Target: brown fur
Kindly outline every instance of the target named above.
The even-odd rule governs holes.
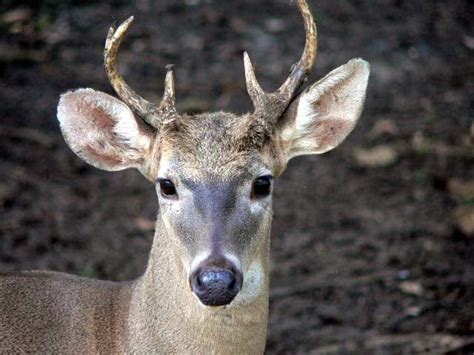
[[[123,313],[130,295],[130,286],[126,284],[122,285],[116,283],[91,280],[65,274],[52,272],[33,271],[0,275],[0,353],[71,353],[84,354],[112,352],[115,347],[116,332],[123,326],[123,317],[113,318],[113,314]]]
[[[161,140],[155,143],[162,146],[164,151],[178,152],[180,159],[185,165],[179,168],[184,170],[189,169],[188,174],[196,174],[202,181],[205,170],[210,175],[218,176],[225,180],[235,176],[236,172],[241,170],[248,165],[253,157],[261,157],[262,152],[272,143],[270,130],[259,124],[251,115],[237,116],[231,113],[223,112],[201,114],[193,117],[183,117],[163,127],[160,133]]]

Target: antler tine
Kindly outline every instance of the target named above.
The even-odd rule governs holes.
[[[163,95],[162,100],[158,108],[158,115],[162,121],[160,122],[165,122],[171,120],[175,118],[177,114],[175,107],[175,86],[173,70],[174,65],[170,64],[166,66],[167,71],[165,79],[165,86]]]
[[[259,84],[255,74],[254,68],[247,52],[244,50],[244,66],[246,82],[247,90],[250,97],[253,103],[255,108],[261,107],[265,104],[266,100],[266,94]]]
[[[303,18],[304,22],[306,35],[305,46],[302,56],[300,59],[292,68],[289,76],[279,89],[278,92],[286,98],[290,100],[294,94],[305,80],[310,73],[314,65],[317,53],[317,30],[315,22],[309,7],[305,0],[298,0],[298,7]]]
[[[305,46],[303,53],[299,61],[292,66],[289,76],[276,92],[270,93],[265,93],[258,83],[253,67],[247,53],[244,53],[244,62],[247,88],[255,109],[255,113],[260,116],[270,115],[277,118],[287,107],[296,92],[306,79],[310,73],[315,62],[317,51],[317,31],[316,24],[306,0],[297,0],[297,4],[304,21],[306,35]]]
[[[162,101],[160,105],[155,104],[148,101],[136,93],[124,80],[119,73],[117,67],[117,57],[120,46],[123,39],[134,19],[132,15],[120,25],[116,30],[112,26],[109,30],[106,41],[104,52],[104,64],[108,78],[111,84],[119,97],[148,124],[155,128],[159,128],[163,120],[176,114],[174,106],[175,101],[173,73],[170,67],[168,70],[165,82],[165,91]]]

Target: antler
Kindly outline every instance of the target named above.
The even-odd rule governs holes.
[[[165,87],[162,102],[158,105],[148,101],[136,93],[124,80],[119,73],[117,67],[117,55],[123,38],[135,18],[132,16],[126,20],[115,30],[113,26],[109,29],[106,41],[104,52],[104,64],[109,81],[120,98],[135,112],[146,122],[153,127],[158,129],[163,121],[174,118],[177,114],[175,107],[175,93],[173,72],[171,65],[167,66],[167,72],[165,80]]]
[[[247,89],[254,106],[255,111],[255,115],[268,121],[276,120],[285,110],[291,101],[294,95],[310,73],[315,61],[317,50],[317,33],[316,24],[306,0],[297,0],[297,4],[304,21],[306,36],[306,41],[303,53],[299,61],[292,66],[289,76],[277,91],[272,93],[266,93],[259,84],[256,78],[253,66],[247,52],[244,52],[244,63]]]

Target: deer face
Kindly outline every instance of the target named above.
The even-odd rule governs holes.
[[[267,240],[271,219],[271,199],[274,171],[272,159],[263,153],[272,145],[269,137],[251,138],[255,134],[248,125],[250,117],[240,117],[227,113],[214,113],[183,119],[179,119],[164,127],[160,162],[157,171],[157,190],[162,219],[168,235],[175,241],[180,258],[188,274],[191,289],[204,305],[220,305],[230,303],[241,289],[243,280],[252,272],[251,278],[263,278],[257,273],[263,269],[259,263],[258,252]]]
[[[306,33],[306,45],[302,58],[293,68],[287,81],[275,93],[265,93],[258,84],[248,55],[244,55],[247,87],[256,110],[252,113],[239,116],[223,112],[201,114],[192,117],[179,115],[174,108],[174,83],[171,68],[168,68],[163,99],[159,105],[151,104],[139,96],[125,83],[116,70],[116,54],[122,38],[133,18],[123,23],[116,31],[111,29],[106,43],[105,65],[110,81],[123,101],[91,89],[81,89],[62,95],[58,108],[58,117],[65,140],[76,154],[89,163],[101,169],[112,171],[133,167],[139,169],[156,187],[160,209],[159,218],[167,236],[172,240],[175,247],[175,259],[180,260],[192,291],[203,305],[210,306],[230,304],[239,293],[236,302],[244,303],[252,301],[265,284],[262,250],[268,247],[272,210],[272,193],[274,180],[283,170],[291,158],[299,155],[324,153],[340,144],[351,131],[362,111],[369,73],[368,63],[360,59],[351,60],[297,95],[295,93],[312,67],[316,52],[316,28],[306,2],[298,0],[298,5],[305,21]]]

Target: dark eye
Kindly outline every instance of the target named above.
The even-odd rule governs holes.
[[[261,198],[265,197],[269,195],[271,191],[271,182],[273,178],[272,176],[268,175],[264,176],[263,176],[256,178],[253,184],[251,197],[254,198]]]
[[[161,192],[163,196],[168,197],[175,196],[176,194],[176,189],[172,181],[168,179],[158,179],[158,182],[160,185]]]

